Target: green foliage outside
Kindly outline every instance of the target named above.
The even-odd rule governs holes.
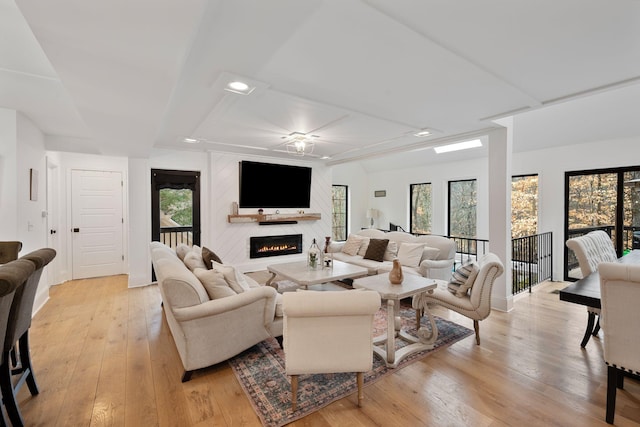
[[[182,189],[178,190],[174,189],[160,189],[160,208],[161,212],[168,216],[180,226],[193,226],[192,205],[192,191],[188,189]]]
[[[432,211],[432,191],[430,183],[425,183],[421,184],[410,184],[411,210],[411,233],[423,234],[427,234],[431,233]]]
[[[528,176],[514,177],[512,180],[511,205],[512,211],[512,238],[518,238],[537,234],[538,206],[538,175],[530,175]]]
[[[476,227],[477,185],[476,180],[466,180],[462,181],[449,181],[449,193],[450,197],[449,204],[449,235],[459,237],[476,237]]]

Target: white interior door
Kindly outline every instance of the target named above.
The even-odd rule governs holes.
[[[121,172],[72,170],[72,226],[71,231],[73,252],[72,269],[72,278],[76,279],[120,274],[124,273],[123,225],[123,188]]]

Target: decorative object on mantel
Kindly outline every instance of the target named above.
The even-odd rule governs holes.
[[[318,246],[317,247],[316,239],[314,238],[311,246],[308,252],[308,267],[313,270],[317,269],[319,262],[322,268],[322,262],[320,259],[321,252]]]
[[[232,202],[232,206],[231,213],[233,215],[237,215],[238,213],[238,203],[236,202]]]
[[[391,284],[398,285],[402,283],[403,279],[403,273],[401,265],[398,259],[394,257],[393,261],[393,265],[392,269],[389,273],[389,280]]]
[[[259,210],[258,208],[258,213],[259,215],[263,215],[264,211],[261,207]]]

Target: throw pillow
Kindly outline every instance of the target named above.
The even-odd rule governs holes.
[[[479,271],[478,263],[474,262],[469,262],[458,267],[453,273],[452,278],[448,284],[448,289],[458,297],[464,297],[472,286]]]
[[[186,266],[193,272],[196,268],[200,268],[207,269],[207,268],[202,258],[201,254],[197,253],[197,252],[193,250],[186,254],[183,261]]]
[[[389,241],[388,239],[375,239],[371,238],[369,242],[368,247],[363,257],[362,258],[376,261],[381,262],[383,261],[385,252],[388,245]]]
[[[177,245],[176,249],[176,253],[178,257],[181,261],[184,261],[184,259],[187,253],[191,251],[191,248],[187,245],[183,243],[181,243]]]
[[[362,237],[352,234],[351,233],[342,248],[342,252],[353,256],[357,255],[363,239]]]
[[[357,255],[365,257],[364,256],[365,254],[369,245],[370,239],[369,237],[365,237],[361,238],[363,239],[359,249]]]
[[[425,246],[423,250],[422,260],[436,260],[438,257],[440,253],[440,249],[431,247]]]
[[[223,274],[224,278],[228,284],[235,292],[239,294],[250,289],[250,288],[243,274],[239,272],[232,266],[225,265],[212,261],[212,269],[219,272]]]
[[[199,268],[195,268],[194,274],[202,284],[204,287],[211,300],[237,295],[237,294],[228,284],[225,279],[223,274],[214,270],[210,270]]]
[[[220,258],[212,251],[206,247],[202,246],[202,257],[207,269],[212,269],[212,266],[211,261],[214,261],[220,264],[222,264],[222,262]]]
[[[387,247],[385,252],[384,259],[386,261],[392,261],[393,259],[397,257],[398,247],[398,243],[394,241],[390,241]]]
[[[402,242],[399,247],[397,257],[401,264],[405,266],[412,267],[418,267],[421,260],[424,246],[424,244],[420,243],[410,243]]]

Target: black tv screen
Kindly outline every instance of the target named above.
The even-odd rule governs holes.
[[[239,208],[310,208],[310,201],[312,168],[296,166],[245,161],[241,161],[239,165]]]

